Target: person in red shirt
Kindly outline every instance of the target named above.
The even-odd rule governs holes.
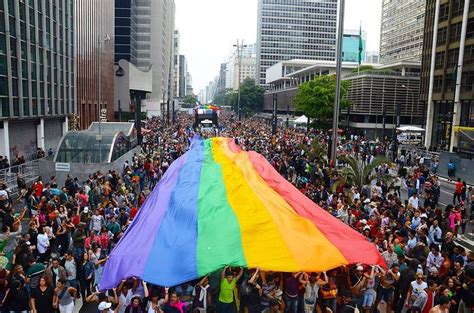
[[[438,286],[436,282],[434,281],[428,281],[428,289],[426,290],[427,298],[425,305],[423,309],[422,313],[429,313],[429,312],[435,305],[435,293],[437,290]]]
[[[38,177],[37,181],[34,183],[33,188],[35,192],[35,197],[36,195],[37,199],[41,198],[41,196],[43,192],[43,184],[41,178],[42,177]]]
[[[87,250],[91,248],[91,244],[94,242],[98,244],[99,245],[101,240],[99,236],[96,236],[93,230],[91,230],[90,233],[89,238],[88,236],[85,240],[84,246]]]
[[[462,194],[463,184],[460,178],[458,178],[456,183],[455,184],[455,188],[453,196],[453,205],[457,204],[456,203],[456,198],[460,203],[462,200],[461,196]]]

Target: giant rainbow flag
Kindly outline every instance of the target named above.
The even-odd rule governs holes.
[[[188,152],[174,162],[149,197],[111,254],[106,264],[100,286],[101,290],[112,288],[124,278],[134,276],[161,286],[172,286],[195,279],[228,265],[251,268],[258,267],[264,270],[292,272],[297,271],[320,271],[357,263],[386,265],[377,249],[360,234],[334,217],[307,198],[274,170],[264,157],[254,152],[242,151],[232,139],[218,138],[204,140],[195,138]]]

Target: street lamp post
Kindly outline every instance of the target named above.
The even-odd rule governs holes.
[[[241,95],[241,87],[240,89],[241,81],[241,68],[242,56],[242,52],[243,48],[247,47],[247,45],[244,45],[244,40],[242,40],[239,44],[239,40],[237,40],[237,44],[232,46],[237,47],[238,59],[238,94],[237,105],[238,121],[241,121],[241,109],[240,105]]]
[[[98,140],[99,144],[99,163],[102,163],[102,115],[101,92],[101,86],[102,64],[102,57],[101,59],[102,53],[102,45],[111,40],[109,34],[106,34],[105,38],[101,39],[100,34],[98,37],[98,53],[99,55],[97,64],[98,68],[98,115],[99,129],[99,133],[96,139]]]
[[[273,96],[273,106],[272,123],[272,133],[273,137],[276,136],[277,130],[277,93],[274,93]]]
[[[337,143],[339,124],[340,98],[341,77],[342,55],[342,48],[344,28],[344,16],[345,0],[340,0],[340,2],[338,28],[337,44],[336,51],[336,82],[335,103],[333,119],[332,144],[331,142],[331,160],[334,166],[336,165],[337,157]]]

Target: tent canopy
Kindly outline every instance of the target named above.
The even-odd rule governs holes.
[[[303,115],[299,117],[293,122],[296,124],[307,124],[308,122],[308,118],[304,115]]]
[[[426,130],[424,129],[419,127],[413,126],[401,126],[403,127],[398,127],[397,130],[405,132],[422,132]]]

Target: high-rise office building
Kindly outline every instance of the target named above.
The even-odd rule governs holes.
[[[281,61],[294,59],[335,60],[337,8],[337,0],[258,0],[257,56],[257,84],[266,85],[265,77],[267,68]]]
[[[383,0],[382,5],[381,33],[380,42],[380,59],[381,63],[390,63],[398,61],[421,61],[421,53],[423,42],[424,21],[426,0]]]
[[[55,150],[60,139],[68,128],[68,117],[75,112],[74,66],[75,0],[40,0],[34,1],[16,0],[14,1],[0,1],[0,155],[7,156],[11,161],[18,154],[28,159],[35,155],[37,147],[47,150],[51,148]]]
[[[256,57],[256,44],[251,44],[249,45],[244,45],[241,52],[241,64],[239,64],[239,50],[237,47],[234,51],[226,64],[225,79],[225,89],[238,89],[239,81],[239,70],[240,72],[240,82],[241,82],[248,78],[256,79],[257,70]]]
[[[137,40],[137,67],[142,70],[146,70],[150,69],[153,73],[153,92],[147,95],[146,111],[159,113],[160,109],[160,104],[172,97],[172,89],[170,85],[173,75],[173,39],[175,27],[175,4],[174,0],[137,0],[136,7]]]
[[[366,33],[364,32],[360,33],[360,30],[344,30],[343,41],[342,61],[349,62],[359,62],[359,53],[360,45],[362,45],[362,50],[360,54],[361,59],[361,63],[364,63],[366,58]]]
[[[81,129],[85,129],[89,127],[91,123],[100,119],[103,121],[114,121],[114,23],[114,10],[115,4],[114,0],[76,0],[76,26],[75,33],[76,39],[77,105],[77,111],[79,118],[79,122]]]
[[[474,0],[428,0],[426,4],[425,37],[423,45],[423,50],[420,99],[427,109],[425,146],[434,150],[443,151],[457,151],[462,154],[472,157],[474,153],[474,144],[472,127],[474,126]]]
[[[179,97],[183,98],[184,97],[186,96],[186,89],[187,69],[187,64],[186,57],[183,55],[179,55],[179,69],[178,73],[179,89]]]
[[[175,98],[180,98],[181,96],[179,92],[180,88],[179,83],[180,82],[179,77],[179,72],[180,50],[180,38],[179,31],[175,29],[173,39],[173,93]]]
[[[136,8],[137,0],[130,0],[126,1],[122,0],[115,0],[115,63],[123,59],[135,65],[137,61],[137,33]]]

